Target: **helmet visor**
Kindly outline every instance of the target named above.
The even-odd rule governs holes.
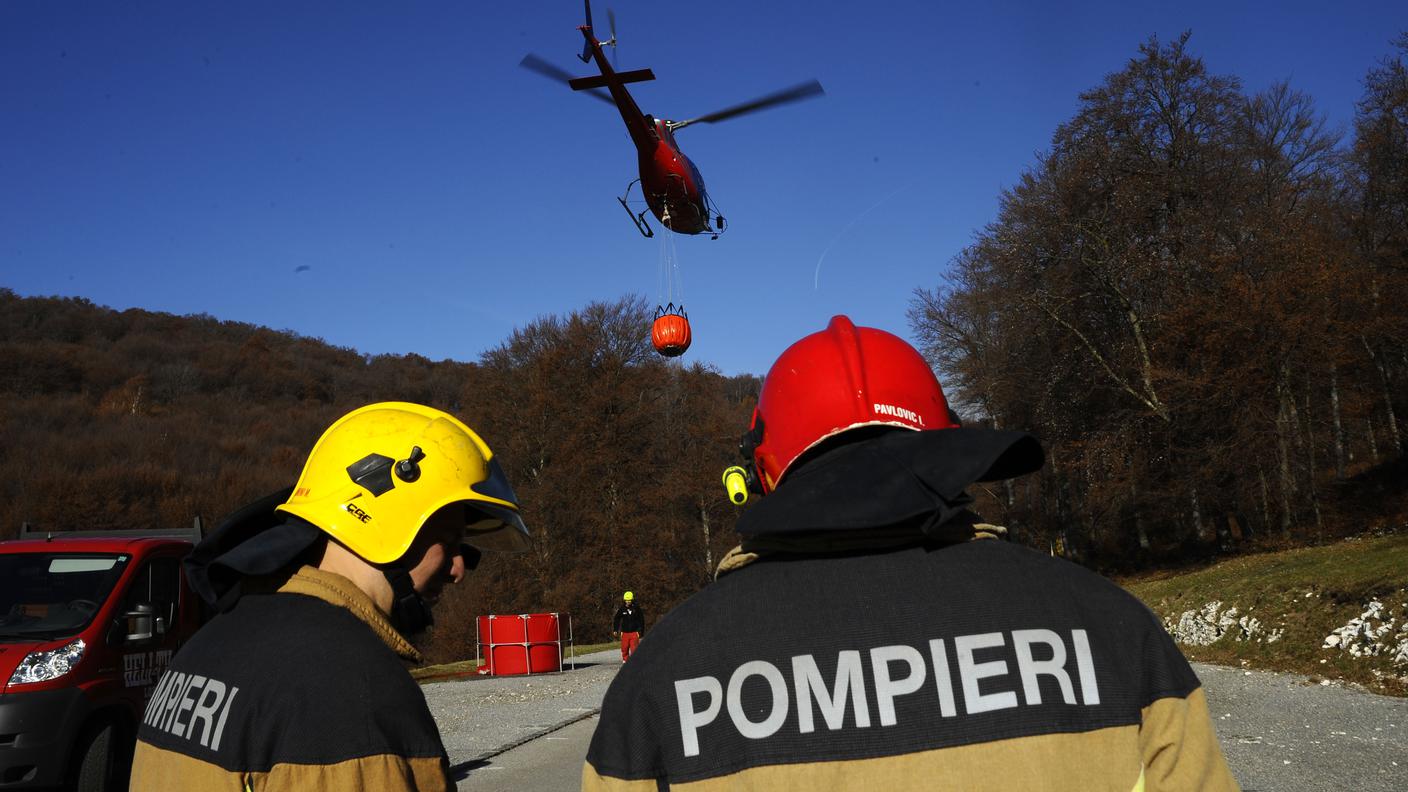
[[[488,460],[487,469],[487,476],[484,480],[471,485],[471,490],[477,494],[515,505],[519,504],[517,498],[504,472],[497,459],[492,457]]]
[[[506,552],[520,552],[530,548],[529,533],[517,511],[497,504],[479,501],[466,501],[466,523],[463,540],[482,550]]]

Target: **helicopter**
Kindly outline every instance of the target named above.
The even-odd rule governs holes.
[[[594,36],[589,0],[585,0],[586,24],[578,27],[586,39],[579,59],[586,63],[594,61],[601,74],[577,78],[530,52],[519,65],[617,107],[638,153],[640,177],[628,184],[624,195],[617,198],[644,238],[655,236],[645,217],[646,209],[636,214],[628,203],[631,191],[638,182],[650,213],[669,231],[687,235],[710,234],[714,240],[726,227],[726,221],[709,198],[700,171],[679,148],[673,132],[694,123],[712,123],[825,93],[819,81],[813,80],[711,113],[683,121],[664,120],[642,112],[624,85],[656,79],[650,68],[619,72],[605,58],[603,47],[612,47],[614,60],[616,44],[614,11],[607,9],[611,36],[605,43]]]

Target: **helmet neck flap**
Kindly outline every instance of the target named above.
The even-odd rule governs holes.
[[[971,536],[966,489],[974,483],[1014,478],[1040,469],[1045,458],[1037,438],[1024,432],[955,427],[941,431],[891,431],[826,449],[794,467],[784,485],[749,508],[735,525],[746,546],[759,538],[785,536],[798,538],[826,534],[853,534],[859,544],[877,547],[906,541],[946,544]],[[818,547],[835,547],[840,537],[820,537]]]
[[[288,487],[252,502],[224,519],[213,532],[196,545],[184,562],[187,578],[193,589],[201,598],[221,612],[230,610],[242,595],[245,578],[272,575],[307,554],[324,534],[317,527],[301,519],[276,512],[275,507],[287,500],[294,488]]]

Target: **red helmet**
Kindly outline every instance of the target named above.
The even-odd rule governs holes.
[[[916,349],[902,339],[884,330],[855,326],[847,316],[835,315],[825,330],[807,336],[788,347],[771,367],[764,381],[745,446],[752,445],[751,455],[764,493],[773,490],[799,456],[822,441],[849,430],[870,426],[892,426],[915,430],[932,430],[956,427],[936,375]]]

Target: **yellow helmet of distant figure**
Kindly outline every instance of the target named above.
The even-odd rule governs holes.
[[[465,541],[483,549],[512,551],[528,549],[528,532],[520,517],[516,496],[488,445],[460,420],[438,409],[408,402],[385,402],[367,405],[342,417],[322,435],[310,453],[291,498],[276,509],[308,521],[369,562],[383,564],[398,560],[409,548],[423,524],[440,509],[459,503],[465,507]]]
[[[634,593],[631,591],[626,591],[623,595],[623,600],[626,602],[633,602],[634,598]]]

